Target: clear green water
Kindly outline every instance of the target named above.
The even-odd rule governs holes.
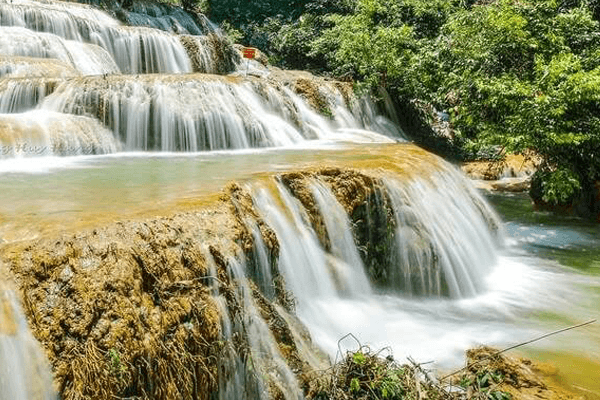
[[[553,215],[552,213],[533,211],[531,202],[527,194],[487,194],[487,198],[506,222],[505,227],[509,241],[509,250],[530,259],[530,263],[558,275],[563,283],[567,283],[569,289],[564,301],[560,301],[562,295],[557,296],[546,309],[531,313],[528,321],[522,321],[533,325],[546,326],[548,332],[580,323],[590,319],[600,319],[600,229],[600,225],[577,218]],[[556,381],[569,387],[588,399],[600,399],[600,321],[592,325],[563,333],[518,350],[523,354],[537,360],[550,362],[558,368],[555,377]]]
[[[576,269],[583,274],[600,275],[600,224],[583,220],[579,218],[564,216],[558,216],[548,212],[533,211],[530,199],[527,194],[495,194],[486,196],[506,222],[506,228],[508,235],[514,238],[519,238],[521,246],[529,253],[545,259],[558,261],[561,265]]]

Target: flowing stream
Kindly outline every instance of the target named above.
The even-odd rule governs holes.
[[[296,314],[314,341],[332,361],[359,343],[389,350],[397,360],[409,356],[443,371],[461,365],[464,350],[478,344],[505,346],[597,316],[600,302],[600,227],[531,212],[526,197],[501,195],[483,197],[453,166],[407,143],[392,114],[379,109],[369,98],[354,99],[343,85],[298,72],[269,70],[255,63],[247,75],[236,51],[207,20],[183,14],[176,18],[139,6],[126,17],[130,27],[92,6],[56,1],[0,0],[0,246],[107,225],[119,220],[153,218],[205,206],[229,181],[236,180],[250,193],[257,215],[246,215],[243,221],[253,238],[253,274],[250,278],[248,260],[229,258],[228,279],[239,282],[233,297],[242,307],[242,317],[229,313],[223,289],[217,281],[210,288],[219,312],[222,340],[229,343],[238,335],[247,334],[252,364],[263,376],[251,378],[239,349],[228,347],[219,361],[219,399],[267,398],[273,384],[286,400],[303,398],[295,371],[286,364],[253,295],[254,284],[268,301],[275,297],[274,276],[280,272],[296,303]],[[0,280],[0,399],[54,398],[48,366],[31,333],[11,285]],[[545,340],[523,350],[529,355],[558,362],[564,380],[593,398],[600,398],[600,327],[596,325]],[[262,220],[274,231],[280,247],[275,271],[261,233]],[[338,179],[328,168],[365,173]],[[290,315],[280,311],[294,332],[299,330]],[[350,201],[365,192],[364,209]],[[297,171],[313,171],[304,175],[285,175]]]
[[[42,351],[38,343],[32,336],[14,293],[4,282],[0,282],[0,395],[2,399],[13,399],[17,400],[40,399],[49,400],[55,398],[51,383],[51,375]]]

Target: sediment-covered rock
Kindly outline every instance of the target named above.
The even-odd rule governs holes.
[[[529,190],[531,183],[531,179],[537,168],[541,160],[536,155],[510,154],[497,161],[476,161],[464,163],[460,168],[471,178],[478,181],[477,186],[483,189],[494,191],[513,192],[523,192]]]
[[[127,397],[172,399],[177,398],[209,399],[219,388],[219,379],[227,381],[228,377],[223,375],[222,354],[232,347],[243,365],[251,360],[249,338],[244,336],[244,309],[236,289],[239,285],[230,272],[232,258],[250,259],[253,239],[240,219],[240,213],[248,213],[254,220],[258,219],[241,188],[233,185],[214,206],[198,212],[134,222],[122,222],[106,227],[53,239],[19,244],[4,249],[3,258],[20,285],[24,306],[32,331],[45,349],[54,370],[56,386],[63,399]],[[299,371],[303,368],[285,321],[271,303],[255,289],[258,308],[267,321],[286,358],[293,361],[294,369]],[[277,258],[277,240],[259,220],[263,241]],[[238,334],[225,338],[224,325],[241,324]],[[226,302],[226,316],[218,304],[216,293]]]

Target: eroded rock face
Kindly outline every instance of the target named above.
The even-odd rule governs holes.
[[[232,185],[215,205],[199,212],[135,222],[120,222],[110,226],[57,239],[18,244],[4,250],[4,259],[19,282],[31,329],[46,351],[54,371],[56,387],[63,399],[127,397],[170,399],[177,398],[207,399],[217,393],[224,369],[219,360],[232,348],[244,364],[249,358],[248,338],[238,332],[224,339],[223,318],[235,325],[243,321],[244,310],[236,293],[238,286],[229,270],[231,257],[252,259],[253,238],[241,219],[241,215],[248,215],[258,222],[263,241],[276,261],[278,249],[277,240],[253,210],[247,194],[238,186]],[[302,371],[302,363],[294,346],[287,324],[274,306],[255,288],[254,293],[260,311],[271,327],[274,337],[298,372]],[[216,300],[217,293],[226,303],[226,316]]]

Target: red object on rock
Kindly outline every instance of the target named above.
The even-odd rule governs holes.
[[[244,47],[242,50],[243,57],[246,58],[250,59],[254,59],[256,54],[256,48],[248,47]]]

